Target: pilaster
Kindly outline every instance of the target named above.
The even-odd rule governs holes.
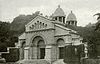
[[[57,17],[57,21],[59,21],[59,17]]]
[[[24,50],[24,59],[27,60],[29,59],[29,47],[25,47]]]
[[[20,60],[23,60],[24,58],[24,48],[20,48]]]
[[[63,24],[64,22],[63,19],[64,20],[62,16],[62,22]]]

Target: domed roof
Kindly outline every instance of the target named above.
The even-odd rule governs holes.
[[[67,21],[77,21],[75,14],[71,11],[71,12],[67,17]]]
[[[62,7],[61,9],[59,4],[58,7],[55,11],[52,16],[54,17],[59,16],[66,16],[63,10],[62,11]]]

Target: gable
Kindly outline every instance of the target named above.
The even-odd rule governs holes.
[[[38,30],[47,29],[54,28],[54,24],[49,20],[43,17],[38,15],[37,17],[36,17],[30,22],[26,25],[25,24],[26,30],[27,31],[33,31]]]
[[[55,30],[56,28],[55,33],[56,37],[58,35],[66,35],[71,33],[69,32],[73,32],[75,33],[77,32],[73,30],[63,26],[58,24],[55,24]]]
[[[18,38],[19,39],[25,39],[25,33],[21,34]]]
[[[55,36],[60,35],[64,35],[69,34],[69,32],[70,30],[65,29],[61,27],[59,26],[61,25],[55,25]]]

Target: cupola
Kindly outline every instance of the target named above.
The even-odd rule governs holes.
[[[59,4],[58,7],[52,15],[54,21],[55,20],[59,21],[65,24],[65,18],[66,16],[63,10],[60,6]]]
[[[76,27],[77,23],[77,19],[74,13],[71,11],[71,13],[69,13],[68,17],[67,15],[67,19],[66,24],[71,25],[75,25]]]

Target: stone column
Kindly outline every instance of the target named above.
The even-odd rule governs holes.
[[[51,52],[52,54],[51,50],[52,46],[46,46],[45,51],[46,49],[45,54],[45,58],[47,61],[51,61]]]
[[[37,53],[38,55],[37,51],[37,47],[33,46],[32,45],[29,49],[29,59],[37,59]]]
[[[59,59],[59,48],[58,46],[56,50],[57,54],[57,59]]]
[[[38,47],[34,46],[32,48],[32,59],[37,59],[37,48]]]
[[[23,60],[24,58],[24,48],[21,47],[20,50],[20,60]]]
[[[72,25],[72,21],[71,20],[70,25]]]
[[[74,20],[74,24],[76,27],[76,22]]]
[[[59,21],[59,17],[57,17],[57,21]]]
[[[64,23],[63,18],[62,16],[62,23]]]
[[[77,25],[77,20],[75,23],[76,27]]]
[[[29,47],[25,47],[24,50],[24,59],[27,60],[29,59]]]
[[[32,49],[32,45],[29,49],[29,59],[32,59],[33,50]]]
[[[59,54],[59,48],[55,45],[53,45],[51,49],[51,57],[52,61],[54,61],[58,59],[58,55],[56,54]]]

